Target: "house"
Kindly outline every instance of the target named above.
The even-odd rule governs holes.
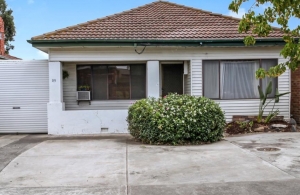
[[[21,59],[10,55],[5,52],[5,33],[4,22],[2,18],[0,16],[0,60],[19,60]]]
[[[265,88],[270,78],[259,80],[255,79],[255,71],[260,67],[269,68],[287,60],[278,55],[284,44],[281,31],[274,28],[269,37],[257,37],[257,42],[255,46],[249,47],[244,46],[243,40],[245,35],[237,32],[239,19],[234,18],[164,1],[155,2],[127,11],[37,36],[28,41],[34,47],[49,54],[49,82],[50,98],[47,106],[48,118],[48,134],[95,134],[103,132],[116,133],[128,133],[126,120],[128,108],[133,102],[139,99],[149,97],[160,97],[172,93],[186,94],[198,96],[205,96],[218,102],[226,114],[226,120],[230,122],[235,115],[257,115],[259,102],[259,95],[256,86],[261,85]],[[279,77],[273,79],[273,87],[278,88],[281,93],[290,91],[290,72],[288,71]],[[290,116],[290,96],[286,94],[276,106],[287,120]],[[91,97],[91,101],[77,101],[78,90],[89,88],[86,95]],[[69,75],[63,79],[63,71]],[[268,107],[267,112],[272,108]]]

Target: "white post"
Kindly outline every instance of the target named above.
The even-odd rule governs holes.
[[[152,97],[159,98],[160,96],[160,83],[159,85],[160,77],[160,68],[159,61],[148,61],[147,64],[147,97]]]
[[[49,62],[49,83],[50,97],[49,102],[52,103],[62,103],[63,101],[63,91],[62,84],[63,86],[62,79],[62,66],[61,62]]]
[[[60,120],[61,112],[65,110],[65,105],[63,101],[63,85],[62,70],[62,66],[61,62],[49,62],[49,102],[47,106],[48,120],[48,134],[59,134],[60,128]]]

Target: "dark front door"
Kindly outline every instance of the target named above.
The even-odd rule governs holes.
[[[162,95],[165,96],[171,93],[183,94],[183,65],[181,64],[177,64],[173,65],[170,64],[166,65],[162,65]]]

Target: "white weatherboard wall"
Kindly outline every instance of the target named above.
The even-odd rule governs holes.
[[[44,60],[23,61],[19,60],[13,61],[10,60],[6,61],[0,61],[0,133],[47,133],[47,104],[49,100],[48,69],[48,61]],[[14,107],[20,109],[13,109]]]
[[[63,69],[69,71],[70,77],[63,81],[63,102],[48,103],[49,125],[51,121],[51,128],[49,127],[49,134],[83,134],[100,133],[102,128],[109,128],[109,133],[122,133],[127,132],[127,125],[126,120],[128,107],[132,101],[92,101],[92,105],[83,104],[78,106],[76,103],[76,63],[110,63],[143,61],[150,65],[155,62],[155,65],[162,61],[190,61],[188,80],[190,84],[189,93],[196,96],[202,96],[202,60],[224,60],[275,59],[279,59],[279,63],[285,61],[279,55],[281,47],[259,47],[255,48],[248,47],[224,48],[220,47],[210,48],[206,47],[200,48],[185,48],[181,47],[175,48],[159,47],[151,48],[147,48],[143,54],[139,55],[134,52],[134,48],[61,48],[51,49],[49,57],[50,61],[55,62],[63,62]],[[259,103],[259,99],[249,99],[245,100],[216,100],[225,112],[227,121],[231,120],[233,115],[256,115]],[[280,114],[289,119],[290,108],[289,104],[290,100],[290,95],[283,96],[276,107],[280,109]],[[288,71],[279,77],[279,90],[281,93],[290,91],[290,73]],[[154,86],[159,78],[157,73],[148,70],[147,81],[154,79],[150,87],[148,83],[148,90],[152,92]],[[266,110],[266,115],[270,110],[270,106]],[[55,70],[59,75],[59,69]],[[152,68],[158,68],[153,66]]]
[[[279,63],[285,62],[285,59],[278,56],[279,52],[278,50],[277,53],[268,51],[269,50],[264,49],[264,51],[258,50],[254,53],[249,53],[247,56],[245,53],[236,51],[236,54],[228,55],[228,52],[226,52],[222,55],[217,53],[208,55],[202,59],[196,59],[192,60],[192,94],[198,96],[202,96],[202,60],[223,59],[263,59],[278,58]],[[225,111],[225,115],[227,122],[231,121],[233,115],[258,115],[259,99],[241,99],[237,100],[214,100],[219,103],[221,107]],[[276,104],[274,110],[279,109],[281,115],[288,121],[290,117],[290,94],[284,96],[280,97],[280,102]],[[278,89],[280,93],[290,92],[290,72],[288,69],[285,73],[278,77]],[[265,110],[266,116],[271,110],[273,104],[270,104]],[[261,54],[256,53],[261,51]],[[227,54],[225,57],[224,54]],[[243,54],[243,56],[240,55]]]

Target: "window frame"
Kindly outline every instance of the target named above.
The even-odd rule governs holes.
[[[91,95],[91,101],[125,101],[134,100],[141,100],[139,99],[133,99],[131,98],[132,94],[131,95],[132,88],[131,67],[132,66],[143,66],[145,69],[145,91],[144,98],[148,97],[147,96],[147,83],[146,79],[147,73],[146,63],[104,63],[102,64],[76,64],[76,91],[78,91],[78,67],[83,66],[90,66],[90,71],[91,77],[90,75],[91,91],[90,89]],[[106,93],[107,99],[100,100],[96,99],[96,100],[94,98],[93,92],[94,88],[93,75],[94,77],[93,70],[93,66],[102,66],[107,67],[107,72],[109,68],[109,66],[130,66],[130,71],[129,86],[130,98],[128,99],[109,99],[109,88],[107,85],[107,95]],[[107,82],[108,80],[109,75],[107,73]],[[142,97],[141,99],[143,99]],[[108,82],[107,83],[108,85]]]
[[[255,100],[260,98],[246,98],[228,99],[221,99],[221,65],[221,61],[258,61],[259,63],[259,68],[262,68],[262,60],[276,60],[277,65],[278,63],[278,58],[263,58],[261,59],[224,59],[212,59],[202,60],[202,96],[205,97],[204,95],[205,93],[205,86],[204,81],[205,83],[205,69],[204,62],[207,61],[218,61],[219,73],[219,98],[210,98],[208,99],[217,100],[249,100],[253,99]],[[262,79],[259,79],[259,85],[262,86]],[[277,76],[276,87],[277,89],[278,87],[278,78]],[[273,98],[275,97],[267,97],[267,99]]]

